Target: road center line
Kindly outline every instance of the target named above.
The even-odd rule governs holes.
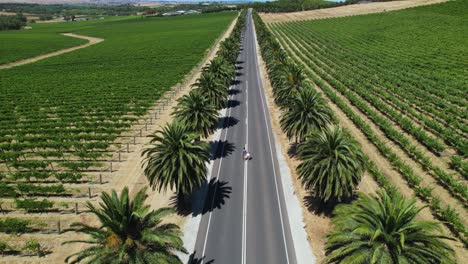
[[[244,172],[243,205],[243,223],[242,238],[243,236],[242,243],[242,264],[246,264],[246,234],[247,212],[247,193],[248,187],[247,189],[248,181],[248,160],[244,160]],[[246,120],[245,118],[246,126],[246,142],[245,147],[248,152],[248,142],[249,144],[248,135],[248,81],[246,80],[245,92],[246,94]]]
[[[270,151],[271,158],[273,167],[273,172],[275,181],[275,185],[277,197],[278,206],[279,210],[281,225],[283,240],[285,248],[286,259],[288,264],[290,263],[289,258],[287,244],[285,236],[284,224],[283,220],[282,209],[279,196],[279,192],[277,180],[276,167],[274,162],[274,158],[271,141],[270,132],[271,130],[268,124],[266,114],[265,107],[268,109],[266,102],[263,97],[264,95],[262,91],[260,91],[260,87],[263,87],[262,83],[259,79],[260,77],[258,61],[256,41],[256,35],[252,25],[251,30],[252,28],[255,43],[254,44],[254,59],[255,67],[257,71],[257,81],[260,95],[262,103],[262,110],[266,127],[267,127],[267,134]]]

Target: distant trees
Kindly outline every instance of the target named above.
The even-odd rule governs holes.
[[[0,15],[0,30],[18,30],[25,26],[26,25],[27,19],[23,14],[19,13],[15,14],[17,15]]]
[[[258,12],[268,12],[272,13],[287,12],[293,12],[300,11],[317,9],[333,7],[338,6],[346,4],[344,3],[327,1],[319,0],[278,0],[280,1],[257,2],[246,4],[239,5],[239,8],[254,8]]]

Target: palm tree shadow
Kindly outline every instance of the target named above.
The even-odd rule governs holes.
[[[240,105],[241,103],[241,102],[237,100],[233,100],[231,99],[227,101],[227,107],[225,108],[233,108]]]
[[[333,216],[333,212],[335,208],[338,204],[348,204],[352,202],[354,200],[358,198],[357,194],[352,196],[352,197],[339,202],[336,200],[331,200],[325,203],[317,196],[312,194],[311,194],[304,197],[304,204],[308,210],[309,211],[315,214],[319,215],[323,215],[327,217],[331,217]]]
[[[214,150],[210,153],[212,153],[211,159],[214,160],[221,158],[227,157],[229,155],[235,150],[235,146],[234,144],[227,141],[216,140],[216,141],[210,141],[211,149]]]
[[[230,82],[232,83],[230,84],[235,86],[241,84],[241,81],[239,80],[233,80]]]
[[[293,158],[296,157],[297,157],[297,148],[299,144],[300,143],[291,143],[288,149],[288,153],[289,157]]]
[[[329,217],[331,217],[336,204],[330,203],[323,203],[323,201],[318,197],[314,195],[308,195],[304,197],[304,204],[308,210],[308,211],[318,215],[323,215]]]
[[[242,70],[244,68],[241,66],[236,66],[236,70]]]
[[[204,256],[200,258],[196,258],[195,255],[196,252],[195,252],[191,254],[189,258],[188,264],[201,264],[203,263],[210,264],[214,263],[214,259],[207,261],[203,260],[207,257]]]
[[[213,211],[216,208],[220,209],[226,202],[232,192],[232,187],[227,185],[229,183],[224,181],[219,181],[214,178],[208,183],[205,181],[200,188],[189,196],[190,203],[183,202],[177,195],[173,195],[170,199],[170,206],[176,209],[177,213],[183,216],[187,216],[192,214],[193,217]],[[203,196],[204,191],[205,193],[204,198],[200,198],[201,194]],[[203,201],[201,204],[196,202],[201,200]]]
[[[215,128],[222,129],[223,129],[231,127],[237,124],[240,121],[236,118],[232,117],[224,117],[220,118],[217,124],[217,127]]]
[[[238,89],[230,89],[228,92],[229,95],[237,95],[238,94],[242,92]]]
[[[201,213],[204,214],[212,211],[216,208],[220,209],[226,202],[230,197],[231,192],[232,194],[232,187],[228,186],[228,182],[223,181],[219,181],[216,179],[212,179],[208,185],[208,189],[204,207]],[[194,212],[194,216],[198,215],[197,212]]]

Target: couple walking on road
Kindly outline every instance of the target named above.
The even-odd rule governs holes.
[[[248,152],[244,146],[242,153],[244,161],[245,160],[251,160],[252,158],[252,157],[249,151]]]

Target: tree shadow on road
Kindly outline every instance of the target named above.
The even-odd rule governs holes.
[[[240,121],[236,118],[232,117],[220,117],[216,128],[221,129],[223,129],[231,127],[237,124]]]
[[[232,194],[232,187],[228,186],[228,182],[223,181],[219,181],[213,178],[208,184],[206,180],[199,189],[192,194],[187,197],[188,203],[180,201],[179,197],[177,195],[173,195],[170,199],[170,206],[176,209],[178,214],[184,216],[192,215],[193,217],[213,211],[216,208],[220,209],[226,202],[230,197],[231,192]]]
[[[212,153],[211,158],[213,160],[226,157],[231,154],[235,151],[235,146],[234,144],[227,141],[215,140],[216,141],[212,141],[209,143],[212,150],[211,153]]]
[[[238,89],[230,89],[228,92],[229,95],[237,95],[238,94],[242,92]]]
[[[241,103],[241,102],[237,100],[233,100],[231,99],[227,101],[227,107],[225,108],[233,108],[240,105]]]
[[[241,81],[239,80],[232,80],[231,83],[231,85],[237,85],[241,84]]]
[[[206,257],[204,256],[200,258],[196,258],[195,255],[196,252],[195,252],[191,254],[189,258],[188,264],[199,264],[203,263],[208,264],[212,264],[214,263],[214,259],[207,261],[205,259]]]

